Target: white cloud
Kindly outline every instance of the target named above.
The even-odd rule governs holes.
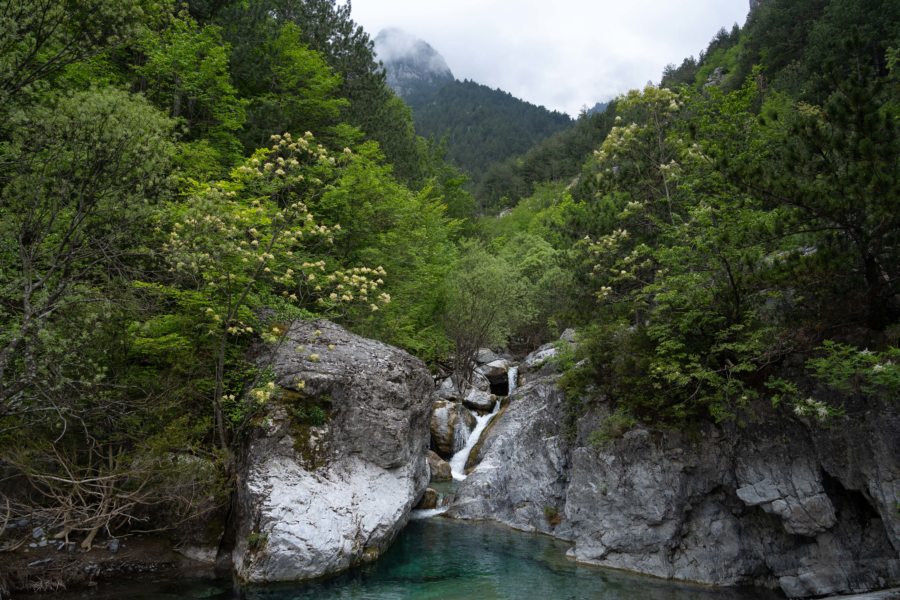
[[[730,28],[735,22],[743,23],[749,8],[748,0],[559,0],[552,2],[533,0],[352,0],[352,16],[374,37],[384,27],[398,27],[426,41],[444,56],[455,76],[500,88],[526,100],[575,115],[580,109],[658,79],[666,64],[675,63],[702,50],[721,27]]]

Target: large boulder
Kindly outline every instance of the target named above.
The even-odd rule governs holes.
[[[481,413],[491,412],[497,401],[497,397],[489,392],[477,390],[474,389],[469,391],[463,400],[463,404],[468,408],[474,411]]]
[[[479,373],[488,379],[491,383],[495,383],[503,381],[506,378],[509,368],[514,365],[509,361],[503,358],[481,365],[476,368],[476,373]]]
[[[426,456],[429,440],[429,412],[434,383],[423,363],[398,349],[355,335],[328,321],[294,323],[274,358],[275,389],[283,391],[249,442],[243,457],[238,496],[238,529],[233,561],[237,575],[246,582],[296,581],[332,574],[378,557],[408,520],[411,508],[424,492],[429,478]]]
[[[448,400],[435,400],[433,404],[430,423],[431,446],[433,450],[443,458],[448,459],[456,452],[465,447],[469,435],[476,425],[476,420],[470,411],[459,402]]]
[[[707,425],[689,433],[634,428],[620,437],[603,441],[590,436],[612,412],[607,403],[599,402],[571,428],[565,423],[566,405],[555,374],[539,374],[518,390],[482,440],[479,467],[460,485],[448,514],[463,519],[492,519],[520,529],[543,531],[575,543],[570,555],[579,561],[680,580],[719,585],[760,585],[780,589],[789,597],[810,597],[877,589],[900,584],[900,519],[895,506],[900,494],[900,412],[895,404],[874,401],[851,410],[838,426],[826,427],[794,417],[790,412],[759,406],[759,421],[747,424]]]
[[[448,462],[443,459],[433,451],[429,450],[427,454],[427,458],[430,474],[430,482],[443,482],[452,481],[452,470]]]
[[[563,395],[551,379],[529,382],[514,392],[506,409],[497,415],[483,435],[480,447],[473,450],[472,462],[479,464],[458,487],[448,515],[457,518],[477,520],[491,519],[515,528],[530,531],[553,532],[556,515],[560,514],[565,503],[567,458],[567,445],[563,436],[560,418],[565,409]]]

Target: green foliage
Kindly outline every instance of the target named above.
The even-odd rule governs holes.
[[[890,347],[881,352],[872,351],[830,341],[824,343],[820,349],[821,355],[808,361],[807,365],[815,377],[829,387],[844,394],[851,395],[868,394],[874,396],[888,398],[900,398],[900,348]]]
[[[569,127],[572,123],[569,116],[518,100],[507,93],[468,81],[457,81],[443,87],[426,103],[413,106],[416,131],[423,136],[446,140],[447,158],[471,177],[473,186],[477,188],[487,167],[510,157],[523,154],[544,138]]]
[[[620,407],[604,419],[600,428],[590,434],[587,442],[596,447],[601,447],[616,439],[620,438],[637,425],[637,421],[627,412],[621,407]]]
[[[241,148],[235,135],[243,126],[246,120],[245,108],[247,101],[239,98],[230,81],[229,68],[229,46],[223,42],[220,30],[213,26],[201,27],[184,13],[173,17],[162,31],[147,30],[136,46],[145,58],[134,70],[141,83],[140,88],[148,98],[176,118],[183,118],[189,126],[189,140],[199,140],[213,152],[213,162],[223,166],[230,166],[240,158]],[[201,144],[195,144],[185,165],[190,166]],[[211,175],[205,169],[201,169],[199,175]]]
[[[504,345],[515,329],[529,318],[529,308],[525,300],[525,284],[512,266],[500,257],[490,253],[480,244],[469,242],[461,244],[461,254],[455,270],[445,280],[443,326],[453,344],[453,372],[454,382],[459,390],[466,390],[475,365],[474,359],[479,348]]]

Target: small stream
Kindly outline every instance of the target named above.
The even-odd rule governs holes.
[[[189,581],[161,577],[102,584],[90,592],[53,595],[58,600],[109,600],[125,598],[132,600],[527,600],[769,600],[781,597],[762,590],[717,590],[676,584],[573,563],[564,556],[569,545],[546,536],[523,533],[487,523],[470,524],[437,518],[411,522],[387,553],[377,562],[323,582],[256,586],[238,590],[226,581]]]

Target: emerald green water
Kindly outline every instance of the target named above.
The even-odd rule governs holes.
[[[779,597],[762,590],[716,590],[678,585],[577,564],[565,558],[566,545],[545,536],[527,534],[488,524],[466,524],[438,518],[411,522],[388,552],[376,563],[327,581],[309,584],[258,586],[237,590],[222,582],[193,582],[149,579],[128,583],[106,584],[91,592],[59,596],[66,599],[89,598],[94,600],[120,598],[140,600],[237,600],[520,600],[524,599],[557,600],[595,599],[615,600],[759,600]]]

